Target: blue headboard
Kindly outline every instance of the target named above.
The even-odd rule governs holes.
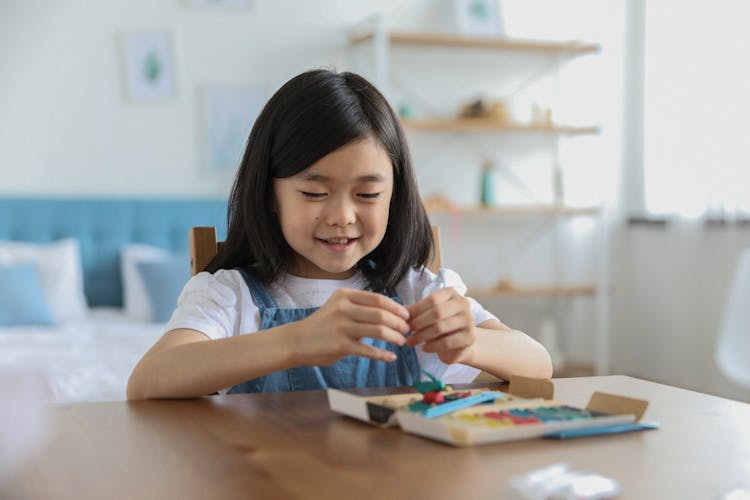
[[[188,231],[193,226],[216,226],[218,239],[224,239],[226,234],[226,200],[212,199],[195,200],[145,199],[106,199],[0,198],[0,240],[24,241],[42,243],[69,237],[78,238],[81,248],[85,293],[89,306],[122,306],[122,289],[120,271],[120,250],[125,244],[136,243],[149,244],[188,255]]]

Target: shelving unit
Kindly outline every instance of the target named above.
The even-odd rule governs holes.
[[[517,285],[505,286],[501,285],[496,287],[470,288],[468,291],[469,295],[478,297],[487,296],[517,298],[561,297],[588,296],[594,296],[596,293],[596,289],[593,285],[563,286],[523,286]]]
[[[596,216],[601,210],[597,207],[572,207],[549,205],[551,206],[541,205],[497,206],[478,206],[454,206],[428,207],[428,213],[433,214],[447,214],[478,215],[514,217],[530,216],[535,217],[566,216]]]
[[[389,44],[437,46],[442,47],[446,46],[466,48],[487,49],[506,51],[532,52],[552,54],[577,55],[584,55],[598,52],[601,47],[597,44],[587,43],[576,41],[567,41],[561,42],[521,39],[476,37],[439,33],[426,33],[401,31],[384,33]],[[356,34],[350,36],[350,44],[355,45],[373,40],[381,34],[375,30]]]
[[[407,129],[462,132],[518,133],[533,133],[556,134],[573,135],[598,134],[601,130],[596,126],[581,127],[551,124],[532,124],[500,122],[496,120],[480,118],[443,118],[409,119],[401,118],[402,125]]]
[[[467,37],[462,35],[387,30],[383,19],[379,17],[350,37],[350,45],[360,51],[367,43],[371,49],[372,70],[376,84],[389,98],[391,81],[391,51],[406,47],[413,51],[420,48],[455,53],[463,51],[487,54],[511,54],[516,58],[534,57],[551,61],[541,73],[548,72],[550,67],[556,68],[569,59],[598,53],[602,49],[598,44],[578,41],[550,41],[504,38]],[[596,317],[594,323],[595,358],[593,367],[575,365],[578,371],[606,375],[609,366],[607,325],[608,305],[606,292],[609,288],[606,274],[599,268],[595,274],[595,283],[555,283],[540,285],[501,282],[495,286],[473,286],[469,283],[469,294],[478,298],[545,298],[564,300],[579,297],[593,298]],[[548,120],[542,122],[524,123],[511,120],[488,118],[468,118],[438,114],[430,116],[401,117],[402,124],[407,133],[446,134],[452,140],[459,141],[473,133],[487,136],[508,134],[545,137],[554,142],[554,156],[558,155],[557,142],[563,136],[590,136],[602,132],[597,125],[571,125]],[[552,203],[520,205],[487,206],[453,202],[447,199],[426,199],[425,204],[429,214],[465,217],[548,218],[553,222],[555,231],[559,231],[559,221],[565,217],[588,217],[600,222],[603,211],[597,206],[568,206],[556,186]],[[552,173],[556,182],[563,177],[559,161],[555,160]],[[594,233],[595,245],[603,246],[604,238]],[[451,67],[450,75],[460,73],[459,69]]]

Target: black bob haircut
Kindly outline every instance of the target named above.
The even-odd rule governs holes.
[[[373,137],[389,155],[393,167],[394,183],[386,232],[383,241],[357,265],[367,278],[373,291],[394,287],[411,268],[419,269],[426,264],[433,252],[433,239],[428,217],[419,197],[416,179],[404,133],[395,114],[384,97],[372,84],[358,74],[321,69],[304,72],[285,83],[269,100],[257,118],[251,132],[232,188],[228,205],[228,235],[219,253],[205,269],[213,273],[220,269],[245,268],[266,285],[288,269],[294,254],[283,236],[278,219],[273,210],[274,200],[273,178],[286,178],[297,174],[328,154],[353,141]],[[375,266],[365,265],[365,261],[372,261]]]

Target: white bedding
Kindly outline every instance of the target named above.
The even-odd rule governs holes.
[[[164,324],[136,322],[127,318],[121,310],[110,308],[94,308],[87,320],[52,328],[46,327],[10,327],[0,328],[0,368],[38,368],[46,373],[53,401],[59,402],[101,401],[124,400],[127,380],[132,369],[139,359],[164,332]]]

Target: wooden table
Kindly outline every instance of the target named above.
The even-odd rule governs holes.
[[[0,489],[0,499],[92,499],[379,498],[471,499],[504,497],[511,476],[558,462],[568,462],[574,469],[599,473],[619,481],[623,489],[622,498],[715,499],[737,487],[750,488],[750,405],[623,376],[555,379],[556,399],[583,407],[594,389],[651,400],[644,419],[662,423],[661,430],[560,441],[543,439],[459,449],[403,433],[397,429],[380,429],[330,412],[324,392],[215,396],[195,400],[97,403],[58,406],[53,409],[54,431],[45,449],[18,475]]]

